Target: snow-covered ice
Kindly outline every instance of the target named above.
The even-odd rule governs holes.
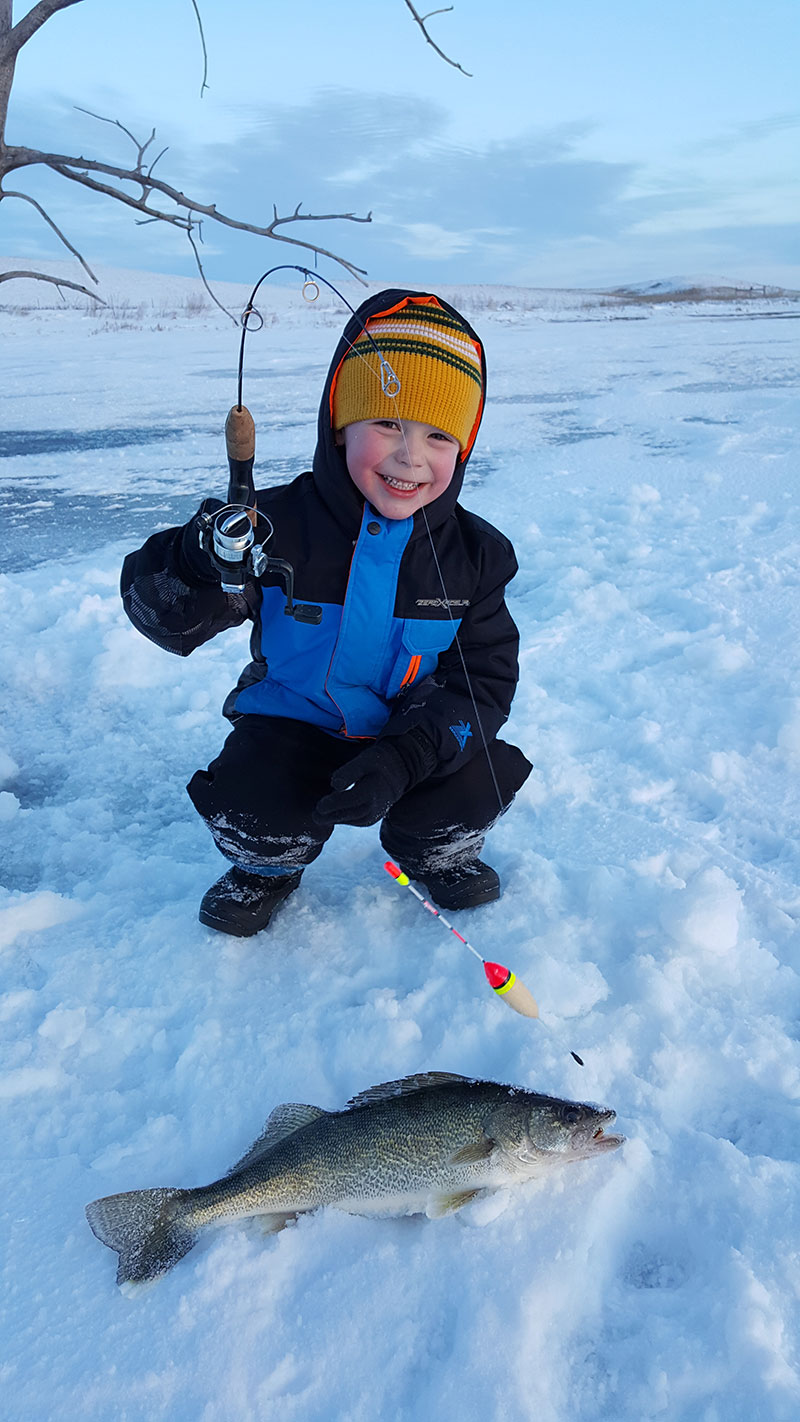
[[[485,289],[458,294],[487,341],[491,401],[463,500],[512,535],[521,565],[510,599],[522,636],[521,680],[509,729],[536,769],[488,844],[505,886],[502,901],[458,921],[485,956],[512,964],[540,1001],[541,1023],[515,1018],[487,989],[476,961],[385,874],[376,831],[341,828],[267,935],[243,942],[214,935],[196,921],[198,899],[224,866],[182,789],[226,734],[219,707],[247,654],[244,629],[179,661],[144,641],[125,620],[117,592],[120,561],[151,529],[187,518],[203,494],[225,492],[222,424],[235,395],[236,332],[221,317],[154,309],[4,313],[2,359],[0,654],[5,705],[0,731],[0,966],[3,1291],[0,1360],[4,1418],[193,1422],[482,1419],[570,1422],[652,1418],[739,1422],[800,1416],[800,1208],[798,920],[800,916],[800,511],[797,307],[641,307],[529,302]],[[221,1175],[257,1135],[274,1104],[292,1099],[334,1108],[368,1085],[424,1069],[451,1069],[615,1107],[624,1150],[440,1220],[370,1221],[324,1211],[265,1241],[252,1227],[220,1229],[135,1302],[114,1286],[115,1256],[92,1237],[82,1210],[96,1196],[141,1186],[202,1183]],[[319,390],[341,316],[284,292],[249,350],[244,396],[256,416],[261,481],[285,479],[309,464]]]

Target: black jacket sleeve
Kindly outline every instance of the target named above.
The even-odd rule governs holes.
[[[518,679],[519,633],[505,603],[505,587],[518,568],[509,544],[505,543],[510,555],[498,580],[478,594],[460,624],[457,640],[440,656],[436,671],[402,695],[380,736],[397,736],[415,727],[425,734],[435,749],[437,774],[455,771],[495,738],[508,717]]]
[[[202,513],[223,505],[217,500],[206,500],[188,525],[159,532],[150,537],[140,549],[125,557],[121,577],[121,594],[125,610],[134,627],[158,646],[177,655],[185,656],[220,632],[239,625],[254,615],[255,588],[247,586],[241,595],[223,593],[218,575],[200,550],[198,521]]]

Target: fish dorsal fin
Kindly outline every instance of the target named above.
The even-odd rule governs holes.
[[[360,1092],[346,1103],[346,1109],[415,1093],[425,1088],[456,1082],[469,1083],[474,1082],[474,1078],[452,1073],[432,1071],[413,1075],[405,1078],[377,1085]]]
[[[269,1117],[262,1133],[244,1155],[227,1173],[232,1174],[259,1159],[275,1146],[298,1130],[329,1113],[316,1106],[299,1103],[283,1103],[275,1108]]]

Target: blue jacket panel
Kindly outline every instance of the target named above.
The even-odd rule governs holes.
[[[280,588],[263,588],[260,611],[262,652],[265,666],[263,678],[241,690],[235,701],[235,713],[276,715],[307,721],[348,737],[376,737],[385,725],[398,693],[436,670],[439,654],[452,643],[461,619],[429,621],[419,618],[400,618],[394,615],[399,569],[413,526],[413,520],[388,520],[366,508],[353,554],[343,606],[323,604],[320,626],[299,623],[284,615],[284,597]]]

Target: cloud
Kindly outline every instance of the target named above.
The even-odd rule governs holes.
[[[474,244],[472,236],[462,232],[450,231],[434,223],[413,223],[404,227],[397,239],[399,243],[410,255],[442,260],[467,251]]]
[[[745,145],[763,142],[779,134],[792,131],[800,126],[800,111],[789,111],[732,125],[720,134],[687,145],[684,151],[698,154],[705,153],[724,153],[734,151]]]
[[[265,109],[238,145],[217,145],[194,154],[198,175],[224,210],[253,213],[255,206],[271,215],[273,200],[281,213],[292,211],[299,199],[312,212],[373,212],[370,229],[341,229],[333,235],[339,248],[372,272],[392,269],[412,281],[427,281],[426,269],[439,280],[513,281],[518,259],[553,238],[579,235],[609,238],[631,219],[631,204],[620,202],[635,170],[631,164],[582,160],[575,151],[589,125],[572,123],[490,142],[479,148],[466,145],[450,132],[445,111],[429,100],[325,89],[304,105]]]
[[[757,181],[746,181],[735,161],[729,174],[714,162],[671,172],[649,164],[586,158],[582,140],[594,133],[589,122],[554,125],[475,145],[463,141],[438,103],[415,97],[324,88],[304,103],[250,108],[248,131],[234,140],[194,143],[186,135],[169,149],[157,171],[167,180],[231,217],[262,226],[302,204],[308,220],[281,228],[287,239],[312,241],[367,270],[373,279],[420,284],[478,282],[598,285],[693,270],[701,255],[715,251],[755,280],[770,280],[769,262],[787,263],[791,220],[787,192],[781,202],[778,176],[763,171]],[[193,259],[182,235],[159,224],[137,228],[133,212],[92,197],[54,177],[20,175],[17,185],[47,200],[48,209],[89,260],[185,272],[193,270]],[[249,281],[271,264],[313,260],[302,248],[272,243],[205,221],[203,259],[211,279]],[[25,240],[43,243],[42,220],[19,203],[4,206],[5,247],[25,251]],[[120,132],[76,115],[85,151],[120,153]],[[34,141],[49,147],[65,125],[64,103],[37,106]],[[740,126],[728,136],[731,143],[787,130],[800,116],[788,113]],[[372,222],[311,221],[311,215],[371,212]],[[757,260],[762,231],[764,261]],[[18,108],[17,119],[35,119]],[[64,255],[53,237],[53,255]]]

